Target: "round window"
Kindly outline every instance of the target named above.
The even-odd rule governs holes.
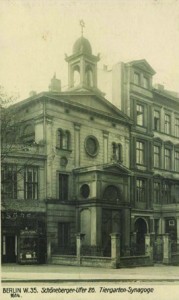
[[[85,148],[87,153],[91,156],[96,156],[98,152],[99,146],[98,139],[97,141],[96,137],[92,136],[88,136],[85,141]]]
[[[81,194],[83,198],[88,198],[88,197],[90,193],[90,189],[88,185],[87,184],[83,184],[80,189]]]
[[[117,187],[116,187],[112,185],[111,185],[107,187],[104,192],[104,196],[103,194],[104,199],[108,200],[112,200],[113,201],[118,199],[119,195],[119,193]]]

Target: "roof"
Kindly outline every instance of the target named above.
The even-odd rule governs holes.
[[[75,44],[74,42],[73,50],[73,54],[84,53],[82,54],[92,55],[92,48],[89,41],[85,38],[83,36],[76,40]]]
[[[128,65],[133,66],[135,66],[144,70],[152,75],[156,74],[156,72],[155,71],[145,59],[142,59],[138,60],[134,60],[128,63]]]

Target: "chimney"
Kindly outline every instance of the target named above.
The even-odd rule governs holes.
[[[57,79],[56,76],[56,72],[51,80],[51,84],[49,86],[49,91],[54,92],[61,92],[61,80]]]
[[[159,84],[155,84],[154,87],[160,91],[164,91],[164,85]]]

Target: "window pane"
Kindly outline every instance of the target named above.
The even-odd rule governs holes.
[[[160,113],[159,112],[155,110],[154,113],[154,130],[155,130],[159,131],[160,129]]]
[[[37,199],[38,197],[38,178],[37,169],[36,167],[32,168],[33,167],[28,167],[25,171],[24,175],[25,193],[25,199]]]
[[[175,136],[178,137],[179,137],[179,120],[177,117],[175,120]]]
[[[143,126],[144,124],[144,107],[141,105],[137,105],[137,125]]]
[[[15,165],[2,165],[1,178],[1,183],[2,197],[5,198],[9,198],[16,199],[17,197],[17,170]]]
[[[134,82],[136,85],[140,85],[140,74],[135,72],[134,75]]]
[[[160,167],[160,147],[158,146],[154,146],[154,167]]]
[[[68,178],[69,176],[65,174],[59,174],[59,199],[63,201],[69,200],[68,199]]]
[[[149,87],[149,79],[145,77],[143,79],[143,84],[144,88],[148,89]]]
[[[136,163],[139,164],[143,165],[144,163],[144,143],[140,142],[137,142],[136,145]]]
[[[160,203],[160,183],[156,182],[154,182],[154,203]]]
[[[176,151],[175,154],[175,171],[179,171],[179,151]]]
[[[165,114],[165,133],[170,134],[171,128],[171,116],[167,114]]]
[[[170,170],[171,166],[171,150],[169,149],[165,149],[165,169]]]
[[[136,183],[136,190],[137,202],[145,202],[145,184],[144,180],[137,180]]]

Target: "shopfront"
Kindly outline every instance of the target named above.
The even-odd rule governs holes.
[[[1,219],[1,236],[2,240],[1,245],[1,249],[2,263],[21,263],[25,264],[42,263],[46,263],[46,217],[45,213],[27,212],[17,212],[8,211],[2,212]]]

